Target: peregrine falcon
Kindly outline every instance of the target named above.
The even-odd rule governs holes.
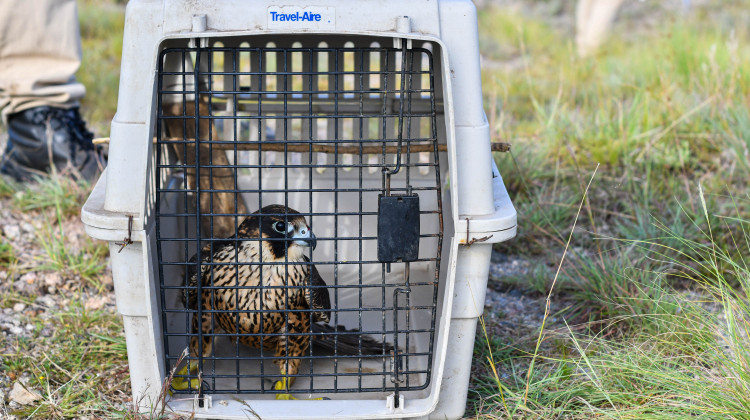
[[[296,210],[280,205],[269,205],[245,219],[238,227],[236,235],[204,246],[200,253],[201,273],[197,276],[196,263],[188,269],[189,283],[183,297],[187,309],[197,310],[200,302],[203,314],[193,313],[191,324],[190,353],[196,358],[200,352],[204,358],[212,353],[214,325],[250,347],[273,351],[282,378],[273,384],[277,399],[295,399],[288,393],[298,371],[301,357],[308,351],[310,340],[311,322],[329,322],[331,306],[329,294],[325,282],[305,254],[305,247],[315,248],[316,238],[306,220]],[[198,389],[199,382],[195,378],[189,382],[178,376],[172,383],[173,389]],[[198,368],[193,362],[190,367],[185,366],[176,374],[182,376]],[[199,300],[197,285],[202,285]],[[199,344],[198,331],[203,333]],[[197,262],[197,254],[190,262]]]

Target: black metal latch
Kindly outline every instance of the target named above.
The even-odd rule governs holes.
[[[380,195],[378,206],[378,224],[377,228],[378,242],[378,260],[385,263],[406,262],[418,260],[420,228],[419,195],[414,195]]]
[[[385,194],[379,195],[377,232],[378,238],[378,261],[387,264],[386,271],[390,273],[390,263],[414,261],[418,259],[419,250],[420,228],[419,195],[413,194],[407,178],[406,195],[391,195],[391,176],[396,174],[400,171],[402,154],[403,138],[403,111],[406,81],[405,77],[407,50],[407,43],[402,39],[401,85],[399,107],[398,130],[398,146],[397,146],[395,167],[391,168],[384,166],[383,170],[385,185]],[[385,153],[382,160],[385,164]]]

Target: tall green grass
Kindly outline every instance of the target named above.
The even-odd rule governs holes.
[[[590,302],[599,301],[604,309],[596,323],[583,322],[541,332],[543,338],[558,345],[542,352],[536,366],[526,375],[530,360],[531,344],[511,355],[492,338],[489,347],[476,347],[486,359],[491,353],[495,366],[487,366],[486,377],[477,382],[477,392],[482,396],[480,410],[485,413],[516,418],[677,418],[750,419],[750,401],[747,397],[750,386],[750,266],[750,221],[738,214],[720,219],[721,223],[714,225],[708,207],[701,206],[702,215],[689,220],[698,239],[687,238],[654,220],[661,236],[648,240],[623,240],[634,247],[632,252],[651,262],[651,269],[638,271],[636,261],[601,268],[596,261],[570,264],[590,269],[579,276],[590,283],[580,289],[600,297],[584,299]],[[691,288],[675,287],[669,276],[691,284]],[[715,237],[733,237],[732,245],[716,243]],[[496,371],[506,374],[501,381],[492,380]],[[702,204],[706,200],[701,190],[698,195]],[[529,394],[524,397],[528,379]],[[486,343],[490,337],[478,338]]]
[[[645,419],[673,418],[750,419],[749,316],[750,197],[747,192],[750,109],[747,93],[750,89],[750,11],[736,2],[723,1],[696,6],[693,13],[673,17],[663,11],[656,27],[633,20],[619,23],[600,54],[584,60],[575,58],[570,29],[554,18],[533,15],[524,8],[480,10],[480,40],[484,57],[485,100],[496,140],[511,141],[514,152],[495,156],[519,214],[519,237],[498,247],[499,251],[533,260],[532,279],[508,278],[508,286],[549,294],[559,310],[539,334],[541,341],[498,336],[489,325],[475,348],[484,373],[473,381],[472,406],[478,416],[505,418],[568,419],[608,418]],[[559,263],[588,178],[598,163],[602,165],[587,195],[558,278],[548,268]]]

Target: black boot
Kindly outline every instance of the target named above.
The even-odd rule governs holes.
[[[53,163],[58,172],[69,171],[91,182],[106,165],[106,158],[101,151],[101,147],[93,144],[93,134],[86,129],[85,123],[81,117],[78,108],[66,109],[42,106],[11,114],[8,119],[8,140],[5,153],[1,160],[0,172],[11,176],[19,181],[28,181],[37,176],[50,172]]]

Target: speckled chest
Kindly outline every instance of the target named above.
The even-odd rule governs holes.
[[[285,310],[307,308],[303,287],[309,265],[297,263],[304,261],[301,253],[289,252],[287,257],[275,258],[267,242],[245,241],[239,246],[239,253],[235,256],[235,246],[228,246],[214,254],[213,263],[227,263],[213,266],[213,274],[209,267],[204,271],[202,285],[207,286],[214,286],[203,290],[203,300],[205,309],[221,311],[233,311],[214,313],[214,319],[221,329],[229,333],[249,334],[282,332],[288,329],[286,325],[289,315]]]

